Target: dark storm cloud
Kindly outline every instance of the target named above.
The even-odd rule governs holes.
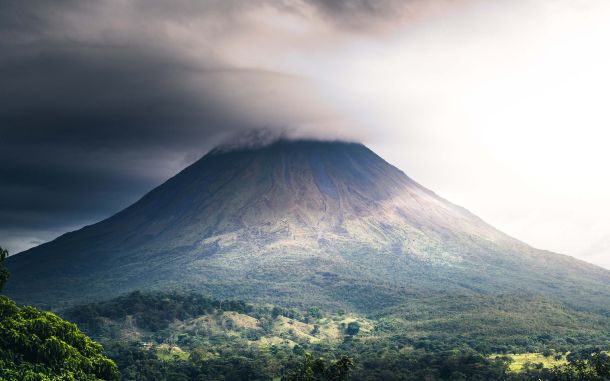
[[[293,17],[327,34],[323,36],[315,34],[302,50],[320,45],[320,49],[332,49],[334,30],[343,35],[357,29],[359,33],[371,33],[395,22],[415,0],[405,2],[389,0],[286,0],[132,1],[103,0],[92,2],[72,0],[42,1],[0,0],[0,245],[7,242],[12,252],[29,246],[33,236],[46,240],[59,232],[111,215],[227,138],[262,128],[275,132],[286,129],[300,128],[311,134],[333,132],[326,126],[338,117],[320,99],[314,86],[308,80],[259,65],[256,57],[272,56],[292,47],[292,41],[268,27],[279,17]],[[276,12],[270,15],[262,13],[270,9]]]
[[[421,0],[408,0],[404,1],[392,0],[310,0],[309,3],[313,5],[326,20],[338,26],[351,29],[358,28],[363,28],[366,30],[377,28],[384,28],[405,17],[409,13],[414,11],[421,4]]]
[[[0,187],[0,243],[15,251],[29,245],[32,230],[47,239],[52,232],[88,223],[117,211],[207,151],[228,135],[262,127],[275,128],[318,120],[325,116],[308,94],[309,85],[304,79],[268,70],[239,67],[226,61],[215,51],[228,38],[243,33],[239,14],[262,3],[221,1],[199,2],[162,2],[0,1]]]

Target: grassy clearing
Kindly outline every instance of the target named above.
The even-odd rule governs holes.
[[[255,318],[245,314],[241,314],[233,311],[223,312],[223,318],[226,320],[230,320],[235,327],[242,328],[256,329],[259,328],[260,322]]]
[[[557,353],[545,357],[542,353],[523,353],[521,354],[511,354],[506,356],[512,359],[510,366],[510,370],[517,373],[522,371],[527,363],[534,365],[537,364],[541,364],[545,368],[551,368],[555,366],[563,365],[567,364],[566,355]],[[494,355],[490,357],[495,357],[498,355]]]
[[[174,345],[162,344],[158,346],[157,345],[155,353],[157,357],[161,360],[165,361],[176,360],[176,359],[181,360],[188,360],[189,356],[189,353],[183,350],[179,347]]]

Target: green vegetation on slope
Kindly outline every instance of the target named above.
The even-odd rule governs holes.
[[[531,367],[544,368],[551,368],[557,366],[562,366],[568,364],[567,356],[561,353],[555,353],[555,351],[546,350],[545,353],[529,353],[511,354],[507,356],[511,359],[510,370],[514,372],[519,372],[524,371]]]
[[[120,378],[116,365],[104,356],[102,346],[94,342],[79,330],[76,325],[65,321],[52,313],[40,311],[32,307],[19,307],[8,298],[0,295],[0,379],[20,381],[25,380],[116,380]]]
[[[104,356],[102,346],[92,341],[74,325],[49,312],[43,312],[33,307],[18,307],[11,299],[0,295],[0,380],[13,381],[75,381],[118,380],[120,376],[117,368],[113,361]],[[8,277],[8,273],[4,267],[4,260],[9,253],[0,247],[0,292]]]
[[[350,329],[355,330],[358,336],[369,341],[390,340],[415,348],[436,351],[467,347],[486,354],[536,352],[552,349],[564,352],[577,348],[591,346],[610,346],[610,331],[607,320],[594,314],[572,310],[560,304],[537,297],[523,295],[488,297],[472,296],[432,297],[426,302],[416,300],[388,313],[367,316],[337,312],[331,313],[315,308],[304,311],[274,306],[252,306],[240,301],[219,301],[193,293],[134,292],[109,301],[74,307],[64,311],[64,315],[94,337],[104,338],[113,337],[147,339],[161,343],[165,340],[187,340],[178,336],[183,333],[191,344],[205,343],[218,334],[230,334],[261,345],[275,345],[282,343],[306,345],[324,342],[339,343]]]
[[[588,315],[560,313],[560,306],[538,298],[506,297],[495,300],[476,298],[445,300],[445,306],[408,305],[383,316],[366,316],[342,312],[329,313],[313,307],[305,311],[274,306],[253,306],[242,302],[213,300],[196,294],[135,292],[109,301],[76,307],[63,311],[64,316],[75,321],[87,332],[104,343],[108,350],[108,355],[116,361],[125,380],[190,380],[198,377],[211,380],[238,379],[268,380],[279,377],[290,378],[311,364],[318,363],[318,369],[327,369],[347,355],[354,365],[350,369],[350,380],[442,380],[446,379],[489,380],[513,379],[528,380],[536,373],[550,379],[552,363],[545,367],[528,366],[520,373],[511,373],[512,353],[536,352],[555,353],[583,350],[593,352],[591,345],[609,346],[608,331]],[[452,314],[442,314],[446,310],[452,310]]]

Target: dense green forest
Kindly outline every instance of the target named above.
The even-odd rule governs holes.
[[[20,307],[8,298],[0,295],[0,380],[132,380],[136,381],[229,380],[339,381],[346,380],[502,380],[513,381],[546,380],[610,380],[609,333],[598,316],[572,312],[547,300],[525,295],[516,296],[443,298],[426,303],[414,302],[380,315],[365,316],[343,311],[325,311],[319,308],[303,310],[269,305],[253,305],[239,300],[219,300],[191,292],[134,292],[106,301],[73,307],[57,312],[65,318],[30,307]],[[1,263],[8,253],[0,248],[0,287],[10,277]]]
[[[60,380],[64,381],[75,380],[81,381],[110,380],[118,380],[120,375],[114,362],[105,356],[101,345],[93,341],[78,329],[76,325],[68,322],[49,312],[44,312],[32,307],[20,307],[7,297],[0,295],[0,380],[15,381],[43,381]],[[0,291],[10,275],[2,265],[8,253],[0,247]]]
[[[537,327],[544,328],[545,321],[527,320],[528,330],[519,324],[507,324],[502,316],[509,308],[500,306],[508,300],[516,304],[515,298],[499,299],[492,309],[486,301],[478,301],[479,320],[469,320],[457,311],[454,320],[443,318],[435,325],[422,316],[435,313],[425,310],[417,317],[425,323],[408,322],[398,313],[385,316],[364,316],[338,311],[329,313],[313,307],[306,311],[269,305],[257,306],[240,301],[217,300],[193,293],[134,292],[108,301],[75,307],[62,311],[63,316],[75,322],[94,338],[105,344],[108,356],[116,361],[124,380],[269,380],[273,379],[298,380],[608,380],[610,360],[604,351],[608,348],[608,337],[593,328],[589,335],[564,329],[565,336],[544,335]],[[537,362],[526,362],[515,368],[517,353],[538,352]],[[541,302],[539,308],[548,310],[548,314],[558,314],[552,305]],[[502,335],[494,334],[500,329],[507,331]],[[516,314],[515,319],[526,319]],[[485,319],[492,322],[485,326]]]

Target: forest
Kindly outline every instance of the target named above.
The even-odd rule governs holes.
[[[487,342],[476,342],[473,348],[471,338],[457,330],[450,340],[448,333],[418,337],[405,334],[404,327],[389,318],[375,319],[341,311],[333,314],[314,308],[305,311],[275,306],[255,306],[242,301],[217,300],[192,293],[134,292],[108,301],[75,307],[63,311],[63,316],[75,322],[94,338],[105,345],[108,356],[116,361],[124,380],[269,380],[273,379],[294,380],[596,380],[606,380],[610,375],[610,359],[605,351],[609,348],[601,336],[597,346],[593,337],[549,337],[542,335],[528,336],[519,332],[508,335],[510,342],[502,343],[489,336]],[[533,351],[539,353],[539,362],[527,362],[515,368],[516,355]],[[466,331],[471,326],[466,323],[464,327],[453,327]]]
[[[609,334],[600,334],[594,321],[590,323],[590,330],[573,331],[566,328],[563,335],[542,334],[534,328],[527,330],[520,324],[503,325],[504,335],[494,335],[492,330],[508,308],[501,308],[504,302],[525,299],[509,297],[497,300],[491,309],[488,300],[471,300],[480,321],[470,321],[458,313],[455,320],[423,319],[424,315],[435,316],[433,310],[421,311],[416,320],[405,318],[403,310],[382,316],[364,315],[343,311],[330,312],[316,307],[305,310],[269,305],[257,305],[238,300],[220,300],[193,292],[144,292],[136,291],[110,300],[67,308],[54,313],[41,311],[33,307],[21,307],[5,296],[0,296],[0,380],[127,380],[142,381],[165,380],[284,380],[288,381],[395,380],[580,380],[602,381],[610,379]],[[10,277],[0,262],[0,288]],[[551,313],[558,312],[542,300],[539,307]],[[534,320],[526,322],[531,327],[541,326],[544,322]],[[2,261],[7,252],[2,250]],[[532,300],[524,300],[531,306]]]

